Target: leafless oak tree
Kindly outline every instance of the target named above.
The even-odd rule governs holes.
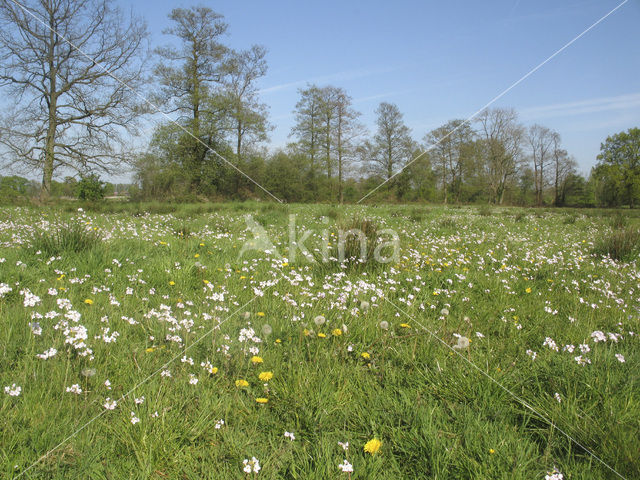
[[[53,173],[61,167],[83,173],[94,171],[112,172],[130,156],[122,141],[123,133],[133,128],[140,111],[134,91],[139,87],[144,63],[146,28],[145,23],[136,17],[125,18],[110,0],[25,0],[19,4],[8,0],[0,2],[0,85],[13,104],[0,125],[0,141],[9,153],[10,162],[23,165],[42,175],[42,197],[50,195]]]

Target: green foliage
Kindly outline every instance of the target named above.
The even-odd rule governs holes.
[[[89,201],[97,201],[104,198],[104,191],[105,185],[96,174],[92,174],[82,178],[76,185],[76,194],[78,199]]]
[[[599,163],[593,170],[592,175],[598,184],[599,195],[601,204],[611,206],[628,205],[633,207],[640,202],[640,128],[632,128],[627,131],[610,136],[601,146],[601,152],[598,156]]]

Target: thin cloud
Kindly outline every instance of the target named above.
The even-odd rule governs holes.
[[[572,102],[554,104],[542,106],[527,108],[520,110],[522,117],[529,119],[575,116],[607,111],[613,111],[640,108],[640,93],[634,93],[610,97],[605,97],[595,98]]]
[[[303,80],[294,81],[268,87],[261,89],[258,93],[263,94],[300,87],[310,84],[332,82],[352,80],[390,72],[396,70],[396,67],[386,67],[388,68],[374,69],[368,69],[350,70],[336,73],[324,76],[315,77]]]

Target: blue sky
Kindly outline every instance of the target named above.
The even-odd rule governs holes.
[[[373,131],[375,107],[384,100],[398,105],[416,140],[421,140],[427,132],[454,118],[467,118],[541,62],[622,2],[605,0],[591,1],[504,0],[486,2],[466,1],[325,1],[321,2],[230,0],[197,3],[160,0],[117,0],[125,10],[131,9],[146,18],[154,47],[171,41],[160,32],[169,25],[167,16],[172,8],[203,4],[224,15],[230,27],[224,43],[239,49],[258,43],[268,48],[269,72],[260,82],[262,100],[270,106],[270,121],[277,127],[271,134],[271,148],[286,145],[293,120],[292,111],[298,99],[298,89],[310,83],[343,87],[351,95],[364,123]],[[525,124],[540,123],[560,132],[565,148],[577,158],[581,171],[586,173],[595,162],[601,142],[610,134],[640,125],[640,61],[639,48],[640,0],[629,0],[621,8],[492,105],[516,108]]]

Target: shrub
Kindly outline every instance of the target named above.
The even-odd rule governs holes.
[[[97,175],[93,174],[82,178],[76,185],[76,195],[80,200],[95,201],[103,199],[104,195],[105,184],[101,181]]]
[[[630,261],[636,259],[640,253],[640,231],[632,228],[615,230],[610,234],[600,239],[596,244],[593,251],[596,255],[603,256],[607,256],[619,261]]]

